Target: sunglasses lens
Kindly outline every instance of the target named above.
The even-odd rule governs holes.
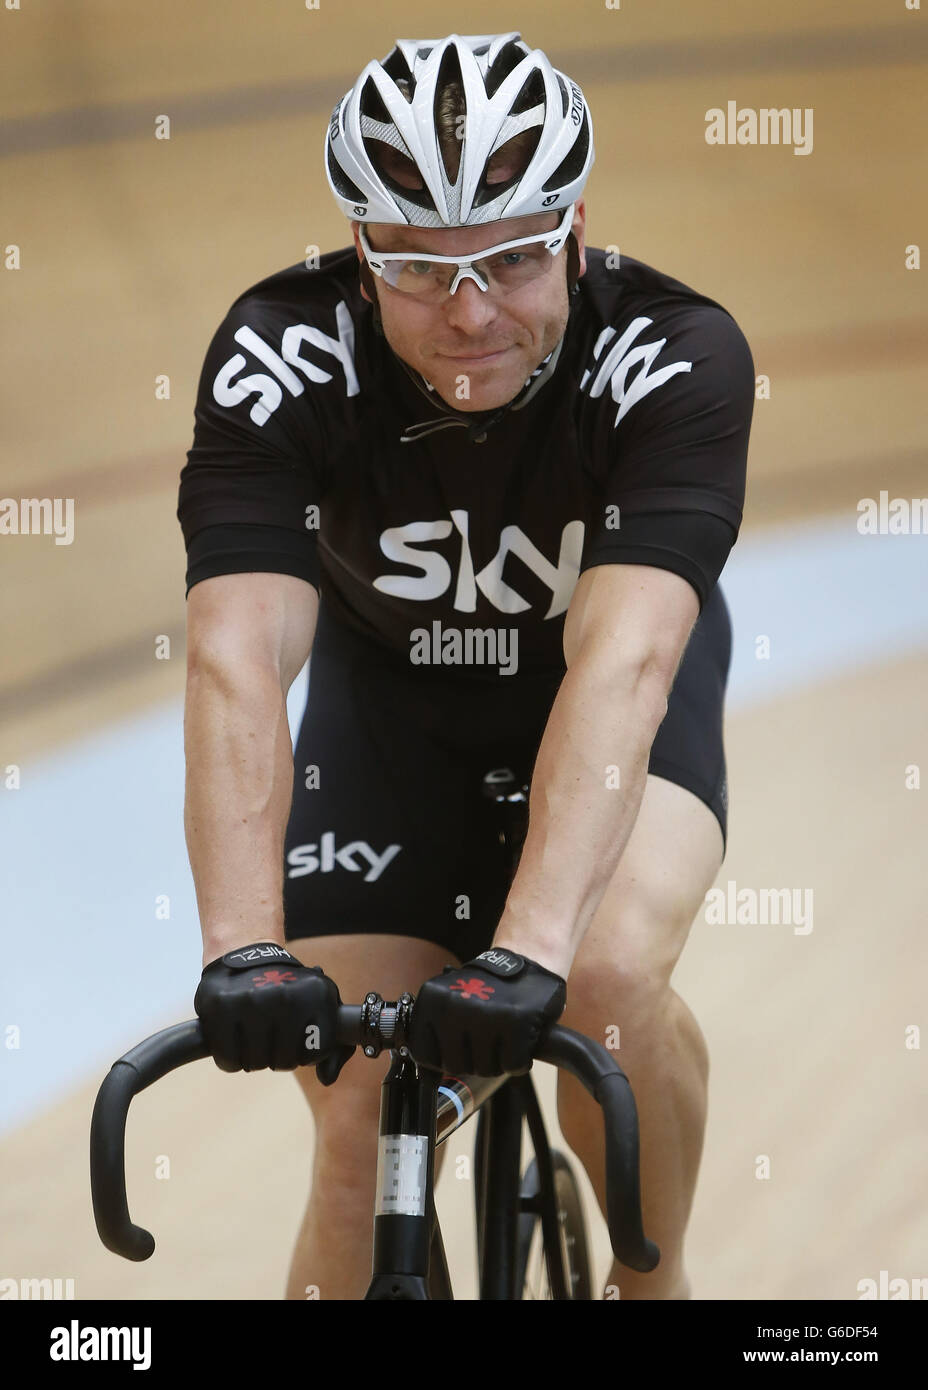
[[[535,242],[514,247],[477,263],[484,274],[504,292],[515,289],[545,273],[550,267],[554,258],[547,250],[543,243]]]
[[[391,287],[401,293],[424,298],[439,297],[447,291],[453,274],[453,267],[446,264],[411,259],[385,262],[384,278]]]

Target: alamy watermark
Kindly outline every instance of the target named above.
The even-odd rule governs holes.
[[[890,1278],[888,1270],[879,1270],[879,1281],[872,1278],[864,1278],[858,1281],[857,1286],[859,1300],[928,1300],[928,1278],[907,1279],[903,1277]]]
[[[498,666],[500,676],[514,674],[518,668],[518,628],[467,628],[443,627],[440,620],[433,620],[430,628],[419,627],[410,632],[410,662],[417,665],[481,665]]]
[[[793,155],[809,155],[813,149],[813,108],[738,108],[736,101],[729,100],[725,108],[709,108],[705,114],[706,124],[705,139],[707,144],[772,145],[793,145]]]
[[[75,1280],[71,1278],[41,1278],[23,1277],[17,1278],[0,1278],[0,1300],[73,1300],[75,1296]]]
[[[857,530],[861,535],[886,534],[928,534],[928,496],[909,499],[897,497],[889,498],[888,490],[881,490],[878,499],[867,497],[860,499],[857,504]]]
[[[725,888],[713,888],[706,893],[704,918],[708,925],[726,924],[735,925],[792,925],[794,934],[803,935],[811,933],[813,926],[813,889],[792,888],[738,888],[735,880],[728,880]]]
[[[56,545],[70,545],[74,538],[74,498],[20,498],[0,497],[0,535],[54,535]]]
[[[151,1365],[151,1328],[135,1326],[103,1326],[81,1325],[78,1319],[72,1319],[68,1326],[57,1326],[51,1329],[49,1355],[52,1361],[131,1361],[135,1370],[148,1370]]]

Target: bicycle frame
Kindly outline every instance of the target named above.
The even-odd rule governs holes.
[[[521,1250],[520,1216],[532,1212],[540,1217],[544,1252],[553,1299],[565,1299],[569,1296],[565,1270],[562,1262],[552,1157],[539,1101],[530,1075],[509,1078],[508,1084],[494,1095],[478,1116],[475,1149],[477,1155],[475,1197],[478,1238],[480,1300],[521,1299],[522,1291],[518,1286],[519,1270],[524,1267],[528,1249]],[[530,1195],[520,1191],[522,1118],[526,1119],[538,1169],[539,1191]]]
[[[540,1107],[530,1076],[451,1078],[416,1066],[404,1048],[393,1052],[393,1062],[382,1086],[372,1276],[366,1299],[378,1300],[454,1299],[434,1197],[434,1156],[438,1146],[479,1110],[475,1152],[475,1194],[480,1300],[518,1299],[519,1217],[526,1212],[539,1213],[554,1298],[567,1298],[564,1271],[553,1253],[559,1249],[552,1163]],[[520,1194],[522,1119],[527,1118],[538,1165],[541,1191],[530,1197]]]
[[[507,1300],[521,1297],[516,1285],[519,1256],[519,1216],[530,1211],[540,1214],[545,1252],[554,1298],[567,1297],[564,1271],[554,1252],[559,1250],[553,1174],[548,1141],[537,1096],[529,1075],[519,1076],[453,1078],[418,1069],[404,1048],[393,1051],[393,1061],[382,1088],[372,1280],[367,1299],[454,1298],[433,1195],[435,1149],[476,1111],[480,1111],[475,1146],[475,1188],[480,1300]],[[486,773],[483,792],[498,804],[501,842],[509,846],[513,876],[526,832],[528,784],[506,767]],[[537,1195],[525,1196],[520,1192],[522,1120],[527,1118],[538,1165],[540,1189]]]

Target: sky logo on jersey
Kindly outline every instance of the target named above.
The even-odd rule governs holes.
[[[610,382],[612,398],[619,407],[614,424],[614,428],[635,403],[678,373],[692,371],[692,362],[680,361],[669,364],[652,373],[650,369],[667,342],[666,338],[632,348],[632,344],[642,331],[654,322],[649,317],[639,317],[634,319],[615,344],[609,349],[599,366],[589,390],[590,398],[599,398]],[[598,362],[605,346],[616,335],[616,329],[610,326],[601,331],[594,348],[594,360]],[[593,373],[589,368],[581,378],[580,389],[583,390]],[[632,368],[640,363],[640,369],[629,384],[628,375]]]
[[[331,872],[339,866],[352,872],[360,872],[366,859],[367,867],[363,882],[375,882],[402,847],[397,844],[390,845],[379,855],[366,841],[354,840],[336,851],[334,832],[324,832],[320,837],[318,846],[314,843],[294,847],[287,856],[289,878],[301,877],[316,871]]]
[[[248,359],[240,353],[233,355],[220,369],[213,382],[212,395],[219,405],[232,407],[258,395],[249,412],[251,421],[262,427],[282,402],[282,386],[294,397],[301,395],[305,388],[298,371],[313,383],[325,383],[333,380],[333,374],[302,355],[304,343],[336,359],[344,374],[347,396],[351,397],[360,391],[354,360],[355,330],[347,304],[342,299],[335,308],[337,337],[333,338],[315,327],[302,323],[288,326],[283,333],[279,353],[250,327],[242,326],[234,333],[234,339],[274,375],[254,371],[245,377],[237,375],[248,365]]]
[[[398,564],[420,570],[420,575],[379,575],[373,581],[373,587],[383,593],[420,602],[430,601],[444,594],[452,586],[452,567],[439,551],[412,548],[425,541],[446,539],[455,528],[462,537],[453,604],[457,611],[470,612],[476,611],[478,590],[500,611],[511,614],[526,611],[531,605],[501,577],[507,557],[512,553],[547,586],[553,596],[544,618],[557,617],[567,609],[579,575],[585,528],[582,520],[569,521],[562,530],[557,562],[553,564],[515,524],[502,529],[497,554],[476,574],[468,541],[469,515],[466,509],[451,510],[451,520],[419,521],[385,530],[380,537],[380,547],[385,556]]]

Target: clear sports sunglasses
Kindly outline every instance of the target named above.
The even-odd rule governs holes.
[[[425,302],[439,302],[449,293],[453,295],[464,277],[472,278],[485,293],[492,288],[502,294],[508,294],[546,273],[569,234],[575,205],[571,203],[566,209],[557,229],[518,240],[501,243],[465,258],[406,252],[378,252],[369,247],[363,223],[359,229],[359,239],[367,262],[372,272],[382,277],[392,289]],[[454,274],[444,267],[456,266]]]

